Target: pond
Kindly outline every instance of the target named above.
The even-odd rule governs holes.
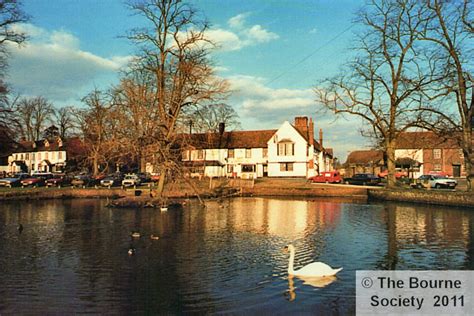
[[[399,270],[474,269],[474,211],[436,206],[429,207],[407,204],[362,204],[332,201],[261,198],[238,198],[221,202],[208,202],[206,209],[191,202],[181,208],[170,208],[167,212],[151,209],[107,209],[103,200],[60,200],[1,203],[0,208],[0,314],[65,314],[82,312],[106,314],[151,313],[214,313],[235,314],[262,313],[355,314],[355,270],[395,269]],[[295,269],[316,260],[334,267],[344,267],[335,279],[323,284],[312,284],[296,278],[288,278],[287,271],[289,256],[281,250],[291,242],[296,248]],[[140,232],[140,239],[129,236],[132,231]],[[130,248],[136,249],[134,255],[127,254]],[[21,222],[24,230],[20,233],[17,228]],[[151,239],[151,235],[159,236],[159,240]]]

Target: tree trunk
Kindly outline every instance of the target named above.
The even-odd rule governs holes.
[[[98,175],[98,160],[97,155],[94,155],[93,160],[93,175],[96,176]]]
[[[388,188],[392,188],[394,187],[396,182],[395,173],[395,142],[392,140],[387,140],[386,150],[387,160],[387,168],[388,172],[387,177],[387,186]]]
[[[143,151],[143,149],[140,153],[139,158],[139,171],[142,172],[146,172],[146,164],[145,155]]]
[[[468,192],[472,191],[474,180],[473,168],[474,154],[472,150],[472,132],[470,126],[464,126],[463,131],[462,147],[464,159],[464,164],[467,183],[467,190]]]
[[[157,193],[157,197],[161,199],[162,198],[165,185],[167,170],[168,169],[163,167],[160,171],[160,176],[158,184]]]

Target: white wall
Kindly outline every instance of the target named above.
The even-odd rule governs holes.
[[[285,121],[272,138],[268,142],[268,177],[308,177],[307,162],[311,159],[308,155],[308,143],[294,127],[289,122]],[[283,139],[287,139],[294,143],[294,155],[290,156],[286,156],[278,155],[278,143]],[[280,163],[293,163],[293,171],[280,171]],[[311,147],[309,153],[312,155]]]
[[[40,164],[45,160],[48,160],[52,165],[59,164],[66,165],[67,157],[66,151],[41,151],[37,152],[32,152],[14,153],[8,157],[8,162],[10,166],[13,161],[20,160],[18,161],[23,161],[28,168],[28,171],[32,172],[43,171],[38,169]],[[11,171],[18,171],[16,170],[8,170]]]

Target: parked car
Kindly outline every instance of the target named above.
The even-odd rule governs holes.
[[[18,174],[13,174],[12,176],[1,179],[0,180],[0,186],[9,187],[19,186],[21,185],[21,181],[25,179],[30,177],[30,175],[26,173],[16,173]]]
[[[146,173],[146,172],[144,173],[138,173],[137,175],[140,179],[141,183],[147,183],[152,181],[151,177],[152,177],[150,173]]]
[[[152,174],[150,178],[151,182],[158,182],[160,178],[160,175],[158,174]]]
[[[53,173],[34,173],[31,177],[21,180],[21,183],[22,187],[26,187],[30,186],[34,187],[43,186],[45,185],[47,180],[53,177]]]
[[[441,171],[431,171],[427,174],[437,176],[450,177],[450,176],[447,172]]]
[[[135,186],[140,185],[141,181],[140,177],[138,175],[134,174],[129,174],[125,176],[125,177],[122,181],[122,186],[125,187]]]
[[[329,171],[325,172],[321,172],[321,174],[317,176],[315,176],[311,178],[312,182],[319,183],[341,183],[343,180],[339,172],[337,171]]]
[[[346,184],[365,185],[376,185],[380,184],[381,180],[380,178],[373,174],[369,173],[360,173],[358,174],[354,174],[353,177],[349,178],[345,178],[344,181]]]
[[[458,185],[457,180],[453,179],[454,178],[449,178],[446,176],[428,174],[420,176],[415,183],[411,184],[412,187],[417,188],[437,188],[435,189],[446,188],[453,189]]]
[[[91,177],[85,174],[80,174],[75,176],[74,176],[72,180],[71,181],[71,185],[75,187],[84,187],[88,186],[92,179]]]
[[[408,177],[408,176],[407,172],[403,171],[396,171],[395,174],[395,178],[398,179],[404,178]],[[386,178],[388,175],[388,170],[381,171],[383,172],[378,173],[378,177],[381,178]]]
[[[100,181],[100,185],[106,187],[118,186],[121,185],[123,178],[121,174],[114,174],[106,177]]]
[[[70,185],[71,183],[71,178],[64,174],[56,174],[51,178],[46,180],[46,186],[51,187],[51,186],[55,186],[59,188],[63,186]]]

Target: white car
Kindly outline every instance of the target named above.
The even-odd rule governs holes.
[[[122,181],[122,186],[125,187],[136,186],[140,184],[141,182],[141,180],[137,175],[133,174],[128,174],[130,175],[126,175],[125,177]]]
[[[457,180],[441,175],[434,175],[426,174],[428,175],[424,175],[420,176],[417,180],[416,183],[412,184],[413,187],[422,188],[446,188],[453,189],[458,185]]]

